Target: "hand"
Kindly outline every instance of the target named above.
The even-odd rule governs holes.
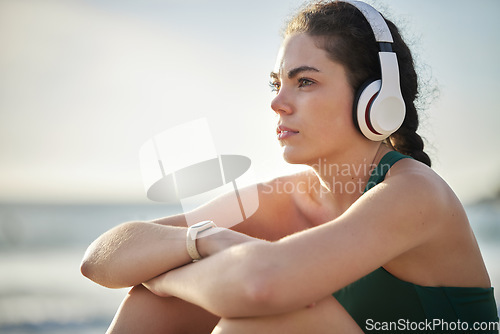
[[[164,276],[168,273],[164,273],[146,282],[142,283],[143,286],[156,295],[162,297],[172,297],[172,295],[166,292],[164,287],[162,283]]]
[[[216,228],[217,232],[204,237],[197,239],[197,247],[200,255],[204,258],[219,252],[236,245],[256,239],[247,235],[225,228]],[[167,292],[167,288],[165,285],[165,276],[169,274],[166,272],[142,284],[153,293],[161,297],[171,297],[172,295]]]

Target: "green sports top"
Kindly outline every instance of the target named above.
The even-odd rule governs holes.
[[[353,318],[365,333],[498,333],[498,312],[494,297],[493,288],[457,287],[430,287],[418,285],[398,279],[382,267],[343,288],[333,294]],[[393,151],[386,154],[372,173],[365,190],[365,192],[384,180],[386,174],[392,165],[401,159],[409,157],[398,152]]]

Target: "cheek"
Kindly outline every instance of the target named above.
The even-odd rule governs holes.
[[[316,110],[320,111],[317,114],[318,119],[323,120],[318,124],[322,127],[328,128],[339,132],[339,131],[343,132],[355,129],[353,121],[352,110],[352,99],[345,96],[340,99],[330,99],[326,101],[322,105],[318,105]]]

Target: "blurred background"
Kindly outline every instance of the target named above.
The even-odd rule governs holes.
[[[268,84],[281,40],[279,32],[288,16],[303,3],[299,0],[264,1],[194,0],[0,0],[0,174],[0,333],[103,333],[126,291],[101,288],[79,275],[79,262],[88,244],[104,231],[126,220],[149,219],[180,212],[180,207],[150,202],[145,196],[138,157],[139,149],[152,135],[179,124],[203,117],[207,117],[218,154],[243,154],[251,159],[256,177],[263,180],[302,168],[284,164],[275,137],[276,119],[269,106],[272,96]],[[460,0],[374,0],[369,2],[400,26],[415,55],[424,89],[421,131],[437,172],[449,183],[466,206],[494,285],[500,287],[500,177],[498,90],[500,39],[499,2],[495,0],[475,2]]]

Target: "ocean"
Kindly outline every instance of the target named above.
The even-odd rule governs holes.
[[[23,204],[0,204],[0,334],[20,334],[24,333],[51,334],[67,333],[84,334],[100,334],[104,333],[121,301],[129,289],[112,290],[104,288],[92,282],[81,275],[79,269],[80,261],[88,245],[103,232],[125,221],[148,220],[181,212],[179,208],[155,204],[131,205],[47,205]],[[496,291],[497,305],[500,297],[500,202],[490,201],[467,206],[467,212],[481,249],[494,286],[498,287]]]

